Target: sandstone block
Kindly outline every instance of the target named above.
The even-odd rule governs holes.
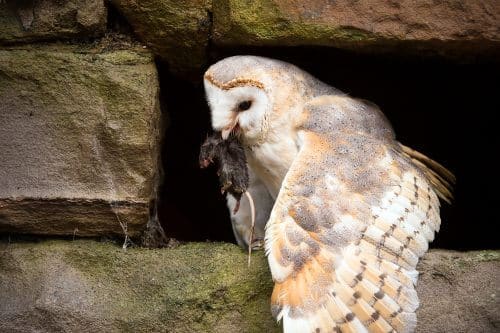
[[[120,222],[127,225],[129,236],[136,236],[142,231],[149,218],[150,202],[156,195],[158,169],[160,130],[159,87],[156,69],[152,56],[141,49],[120,50],[101,52],[69,46],[54,45],[41,47],[27,46],[0,51],[0,232],[26,233],[56,235],[91,235],[124,234]]]
[[[378,0],[360,1],[341,0],[337,1],[317,0],[307,1],[261,0],[256,1],[244,0],[214,1],[213,9],[214,25],[213,41],[219,45],[269,45],[273,46],[306,45],[330,46],[367,51],[397,51],[397,53],[428,51],[463,57],[477,55],[497,54],[500,46],[500,7],[495,0],[484,1],[480,0],[464,1],[447,0],[439,1],[382,1]]]

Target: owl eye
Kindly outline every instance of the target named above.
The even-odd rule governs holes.
[[[251,107],[252,103],[252,101],[245,101],[241,102],[238,106],[238,111],[243,111],[247,110]]]

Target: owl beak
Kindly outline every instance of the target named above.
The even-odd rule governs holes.
[[[228,127],[224,128],[221,132],[222,139],[225,140],[228,138],[233,129],[233,127]]]
[[[236,120],[233,122],[228,126],[222,129],[221,134],[222,139],[225,140],[229,137],[232,132],[239,127],[238,124],[237,120]]]

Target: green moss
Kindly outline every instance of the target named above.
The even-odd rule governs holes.
[[[117,51],[105,53],[98,55],[99,58],[103,60],[112,64],[121,65],[130,65],[147,64],[151,64],[153,59],[151,53],[147,52],[131,52],[128,50],[117,50]]]
[[[498,250],[484,250],[476,253],[471,259],[478,262],[500,261],[500,251]]]
[[[336,45],[351,42],[371,42],[378,37],[373,33],[352,27],[347,27],[329,24],[315,23],[310,21],[306,22],[297,18],[286,17],[286,13],[281,12],[276,2],[269,0],[254,1],[244,0],[228,0],[214,3],[214,20],[216,40],[235,44],[276,45],[278,40],[280,45]]]
[[[472,251],[465,254],[467,255],[463,255],[458,258],[449,258],[454,261],[455,266],[462,270],[466,270],[474,265],[479,262],[483,262],[500,261],[500,250],[482,250],[480,251]]]

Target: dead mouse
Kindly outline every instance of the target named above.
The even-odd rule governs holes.
[[[221,186],[221,193],[229,192],[238,202],[235,208],[234,213],[238,212],[241,197],[247,190],[249,183],[249,179],[247,163],[244,149],[234,135],[225,140],[222,139],[220,132],[214,132],[212,135],[208,136],[200,148],[199,162],[201,168],[205,168],[213,163],[219,168],[217,172]]]
[[[251,255],[255,222],[255,207],[253,199],[251,195],[247,190],[249,183],[249,179],[248,168],[244,149],[235,136],[231,136],[227,139],[223,140],[220,132],[214,132],[212,135],[208,136],[200,148],[199,160],[200,168],[206,168],[213,163],[217,165],[218,170],[217,172],[221,186],[221,193],[228,192],[238,201],[232,213],[236,214],[239,208],[242,195],[246,194],[251,210],[251,230],[248,251],[248,266],[250,266]]]

